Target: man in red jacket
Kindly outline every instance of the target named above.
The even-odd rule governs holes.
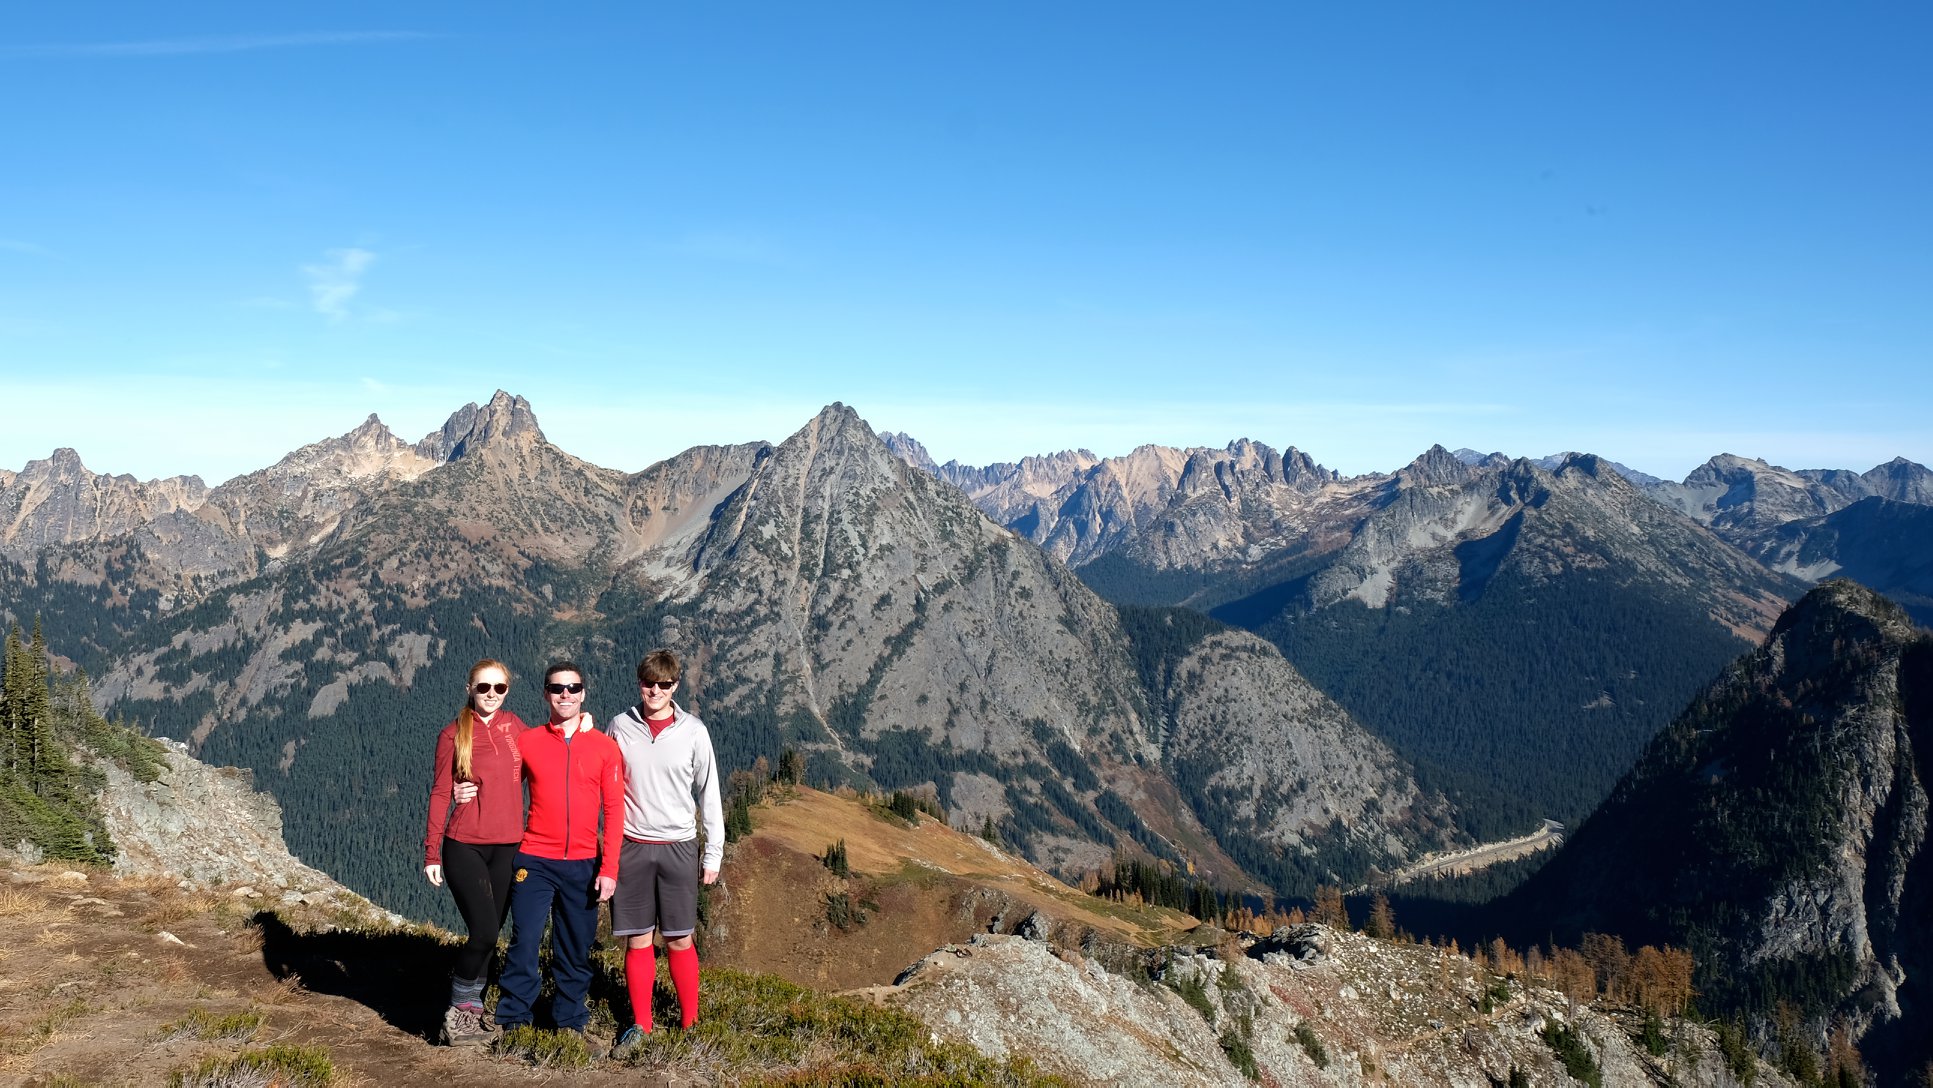
[[[586,997],[591,978],[590,953],[598,922],[598,906],[614,894],[624,819],[624,773],[621,752],[609,736],[582,725],[583,675],[575,664],[559,661],[546,670],[544,688],[550,722],[525,731],[518,740],[530,801],[525,831],[516,860],[510,910],[514,932],[499,981],[501,993],[495,1019],[504,1030],[531,1023],[540,987],[539,946],[547,920],[552,930],[553,1022],[558,1029],[582,1031],[589,1019]]]

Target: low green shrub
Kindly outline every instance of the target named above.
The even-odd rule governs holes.
[[[229,1040],[244,1042],[253,1038],[263,1024],[263,1017],[259,1012],[249,1011],[220,1016],[204,1008],[196,1008],[183,1018],[163,1025],[158,1034],[163,1041],[184,1038],[203,1040]]]
[[[551,1031],[523,1025],[506,1030],[492,1045],[493,1052],[502,1055],[519,1057],[539,1068],[580,1069],[589,1066],[594,1058],[585,1036],[578,1032],[565,1030]]]
[[[255,1085],[270,1084],[294,1088],[320,1088],[335,1082],[335,1069],[325,1048],[277,1044],[266,1048],[245,1050],[233,1056],[209,1058],[192,1067],[175,1070],[170,1079],[170,1088],[242,1088]]]
[[[1296,1025],[1293,1032],[1296,1041],[1319,1069],[1328,1067],[1328,1058],[1325,1047],[1307,1022],[1301,1022]]]

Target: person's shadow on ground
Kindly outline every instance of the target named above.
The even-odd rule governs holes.
[[[308,991],[347,997],[373,1010],[389,1025],[430,1042],[438,1041],[449,998],[449,976],[457,947],[421,933],[375,933],[344,930],[299,933],[275,912],[264,910],[250,920],[261,931],[263,964],[279,980],[295,980]],[[621,974],[595,968],[588,998],[593,1009],[609,1008],[619,1024],[631,1023],[631,1007]],[[535,1012],[535,1026],[549,1029],[552,987],[547,972]],[[657,994],[658,1017],[677,1017],[675,1002],[668,993]],[[548,947],[544,948],[543,963],[548,964]]]
[[[309,991],[346,997],[372,1009],[393,1027],[432,1042],[437,1038],[449,996],[449,971],[455,949],[427,935],[406,933],[372,933],[341,930],[303,933],[292,928],[274,911],[261,911],[250,920],[261,931],[263,964],[279,980],[293,979]]]

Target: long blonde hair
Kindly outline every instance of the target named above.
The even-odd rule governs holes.
[[[474,688],[478,674],[493,667],[501,672],[508,682],[510,675],[508,668],[494,659],[480,659],[469,669],[465,702],[458,715],[454,737],[454,769],[457,780],[467,780],[471,777],[474,730],[478,716],[474,709]]]

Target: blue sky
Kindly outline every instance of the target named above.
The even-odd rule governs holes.
[[[227,477],[354,426],[371,410],[411,440],[499,387],[528,396],[552,440],[587,459],[629,471],[697,443],[783,438],[830,400],[975,464],[1080,445],[1110,455],[1144,442],[1218,445],[1242,436],[1301,449],[1345,473],[1393,469],[1435,442],[1532,455],[1582,448],[1673,478],[1721,450],[1798,467],[1867,467],[1897,455],[1933,462],[1933,67],[1923,62],[1933,6],[1895,5],[1206,4],[874,4],[285,5],[28,5],[0,29],[0,467],[73,445],[95,471]]]

